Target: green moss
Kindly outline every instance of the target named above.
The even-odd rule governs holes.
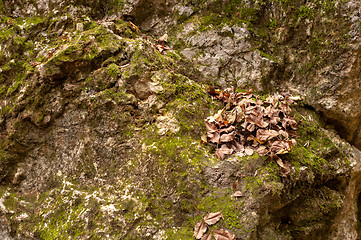
[[[313,9],[309,8],[311,7],[305,6],[301,6],[296,12],[297,18],[300,19],[312,19],[314,18]]]
[[[218,212],[218,211],[222,212],[225,221],[221,221],[215,225],[216,228],[237,229],[243,229],[244,227],[241,220],[242,215],[243,211],[242,212],[243,206],[243,201],[238,199],[232,196],[232,192],[231,189],[227,190],[221,189],[212,189],[212,193],[206,197],[202,198],[197,206],[198,210],[205,215],[211,212]],[[202,220],[199,217],[198,221]]]
[[[114,78],[115,79],[117,79],[121,74],[121,69],[120,71],[119,66],[114,63],[110,64],[107,68],[107,71],[108,75]]]

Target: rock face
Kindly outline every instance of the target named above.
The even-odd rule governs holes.
[[[259,1],[252,3],[241,1],[112,1],[0,1],[0,182],[0,239],[192,239],[194,227],[207,213],[221,211],[225,218],[209,229],[222,228],[234,233],[237,239],[359,239],[361,152],[350,144],[360,148],[360,56],[359,39],[360,5],[359,1]],[[220,162],[214,155],[214,146],[200,144],[200,138],[205,132],[204,119],[224,106],[206,92],[207,85],[253,87],[264,94],[279,91],[301,95],[304,100],[293,107],[295,118],[299,122],[297,144],[283,159],[292,165],[288,177],[281,177],[279,166],[274,160],[254,154],[248,157],[232,156]],[[166,32],[169,36],[169,50],[156,39]],[[234,191],[240,191],[242,196],[233,196]]]
[[[322,113],[335,128],[340,135],[360,148],[360,124],[361,104],[359,100],[360,90],[360,17],[361,6],[359,1],[328,1],[324,3],[317,1],[280,1],[259,1],[252,3],[237,1],[209,1],[205,4],[200,1],[193,1],[185,4],[175,5],[167,16],[151,15],[145,22],[158,22],[162,20],[167,23],[169,27],[155,26],[153,32],[167,31],[174,32],[184,55],[199,64],[198,68],[207,78],[213,78],[223,86],[229,84],[241,87],[252,86],[261,91],[272,92],[276,90],[283,91],[289,91],[303,96],[307,103]],[[140,25],[144,24],[140,15],[133,11],[133,16]],[[138,2],[134,8],[142,8],[142,3]],[[178,14],[178,18],[173,16]]]

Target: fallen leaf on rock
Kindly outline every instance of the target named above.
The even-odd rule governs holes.
[[[262,129],[258,129],[256,134],[256,138],[262,142],[266,142],[271,139],[278,136],[280,134],[277,131],[273,130]]]
[[[221,212],[217,212],[215,213],[211,213],[207,214],[204,218],[204,222],[208,224],[208,225],[212,225],[218,222],[223,216]]]
[[[269,151],[266,146],[262,146],[264,145],[260,146],[257,150],[257,152],[260,156],[264,156],[267,155]]]
[[[213,236],[214,236],[216,240],[236,240],[236,236],[232,233],[224,229],[215,229],[217,230],[213,230]]]
[[[208,132],[217,132],[218,130],[218,129],[214,122],[209,122],[205,121],[206,128]]]
[[[293,146],[293,147],[297,145],[297,141],[294,139],[292,139],[288,141],[289,145]]]
[[[290,173],[290,169],[291,165],[289,162],[285,161],[285,163],[283,162],[281,158],[277,157],[276,161],[279,166],[280,166],[281,170],[281,176],[285,177]]]
[[[230,133],[234,132],[235,128],[236,130],[235,126],[231,125],[232,126],[222,128],[219,132],[222,133]]]
[[[244,118],[244,114],[242,108],[240,106],[236,106],[233,111],[236,113],[236,121],[237,123],[241,122]]]
[[[253,123],[249,124],[247,127],[247,129],[249,132],[253,132],[255,129],[255,124],[251,124]]]
[[[243,195],[241,191],[237,191],[232,195],[235,197],[242,197]]]
[[[204,234],[207,230],[207,225],[204,221],[200,221],[202,222],[199,222],[195,225],[194,234],[193,236],[197,239],[201,239]]]
[[[272,158],[290,152],[297,143],[295,139],[290,139],[290,137],[297,137],[297,123],[291,114],[291,109],[289,105],[294,101],[287,92],[282,95],[274,94],[263,101],[261,97],[253,93],[253,91],[243,92],[236,92],[234,88],[227,88],[222,91],[211,87],[207,90],[209,94],[216,97],[224,102],[226,106],[215,114],[205,120],[207,132],[207,142],[216,143],[216,155],[222,161],[226,156],[235,152],[241,157],[254,155],[255,150],[260,156],[268,155]],[[282,174],[287,174],[289,170],[285,164],[281,168]],[[205,140],[205,136],[201,139]]]
[[[287,139],[288,139],[289,135],[286,131],[282,130],[279,130],[279,134],[283,136]]]
[[[273,107],[277,107],[279,99],[278,99],[277,95],[273,95],[275,96],[270,96],[266,98],[266,102],[273,105]]]
[[[233,149],[237,152],[243,152],[244,150],[244,145],[240,144],[238,141],[234,141],[232,145],[232,149]]]
[[[234,150],[233,149],[229,149],[226,144],[224,144],[221,146],[222,147],[216,150],[216,154],[219,159],[219,160],[223,160],[224,159],[226,155],[228,155],[232,154]]]
[[[280,104],[279,108],[280,108],[282,112],[286,113],[288,116],[291,112],[291,109],[288,104],[284,102],[285,103]]]
[[[288,143],[283,141],[276,141],[272,143],[270,149],[273,152],[277,154],[284,154],[289,152],[290,148]]]
[[[212,132],[214,133],[210,132],[207,132],[207,136],[210,142],[215,143],[219,143],[220,139],[220,136],[218,132]]]
[[[245,119],[246,122],[255,124],[256,125],[262,128],[266,128],[268,125],[268,123],[263,120],[263,114],[257,109],[253,109],[249,110],[250,109],[246,110]]]
[[[168,40],[168,34],[165,34],[161,36],[158,40],[158,41],[163,42],[167,42]]]
[[[203,236],[201,239],[202,240],[212,240],[212,237],[210,233],[208,233],[204,235]]]
[[[201,143],[207,143],[208,142],[207,135],[208,134],[203,134],[201,137]]]
[[[233,131],[232,133],[226,134],[222,134],[220,138],[220,142],[229,142],[233,141],[234,137],[234,133],[235,134]]]

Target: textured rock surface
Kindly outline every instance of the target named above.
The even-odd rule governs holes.
[[[359,32],[360,5],[358,1],[309,2],[259,1],[252,3],[237,1],[145,1],[0,1],[0,165],[0,239],[192,239],[194,225],[201,220],[194,206],[203,214],[221,211],[225,218],[214,226],[228,229],[240,239],[355,239],[359,238],[360,198],[360,152],[338,136],[335,131],[324,128],[331,122],[342,137],[358,146],[360,134],[360,67]],[[300,121],[298,145],[284,158],[293,165],[288,178],[280,178],[279,167],[275,162],[255,154],[249,157],[233,156],[218,162],[211,146],[200,145],[199,140],[205,130],[203,119],[217,111],[222,105],[206,93],[206,83],[226,86],[253,87],[263,92],[288,91],[304,96],[304,101],[294,107],[295,118]],[[169,45],[178,50],[168,50],[162,54],[153,46],[157,41],[141,32],[159,35],[169,34]],[[232,186],[236,179],[243,196],[235,199]],[[315,109],[322,113],[321,118]]]
[[[253,3],[238,1],[187,1],[181,6],[175,5],[167,16],[151,15],[152,20],[147,19],[146,22],[155,22],[164,20],[169,27],[155,26],[154,32],[166,31],[175,32],[174,36],[180,41],[177,45],[185,56],[194,60],[199,65],[198,69],[207,77],[213,78],[222,85],[231,84],[236,84],[241,87],[252,86],[259,90],[270,92],[277,90],[282,91],[289,91],[304,96],[306,102],[322,113],[335,127],[340,135],[360,148],[360,127],[361,101],[359,101],[360,91],[360,18],[361,6],[359,1],[324,1],[311,0],[307,1],[257,1]],[[138,17],[137,12],[133,12],[134,19],[139,19],[139,24],[144,23]],[[141,9],[142,2],[138,2],[137,6]]]

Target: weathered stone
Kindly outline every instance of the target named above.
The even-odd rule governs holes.
[[[196,214],[222,211],[224,218],[215,227],[229,229],[240,239],[357,239],[360,209],[360,153],[330,130],[324,130],[323,119],[332,124],[342,137],[359,147],[360,127],[360,3],[356,0],[326,2],[298,1],[286,4],[281,1],[240,2],[228,1],[154,1],[138,0],[116,1],[16,1],[0,1],[0,104],[0,211],[0,239],[66,239],[98,237],[104,239],[192,239],[194,224],[203,218]],[[295,116],[300,120],[298,145],[284,158],[292,164],[288,178],[281,178],[277,162],[255,155],[248,157],[232,156],[223,161],[217,161],[210,147],[198,144],[204,129],[203,119],[223,106],[205,92],[204,77],[226,87],[235,86],[267,92],[283,91],[300,94],[305,99],[303,103],[324,114],[322,120],[312,111],[299,106],[295,108]],[[173,51],[157,52],[152,36],[145,36],[142,32],[159,35],[169,34],[168,45],[179,48],[190,62]],[[243,193],[238,199],[233,196],[235,190]]]

